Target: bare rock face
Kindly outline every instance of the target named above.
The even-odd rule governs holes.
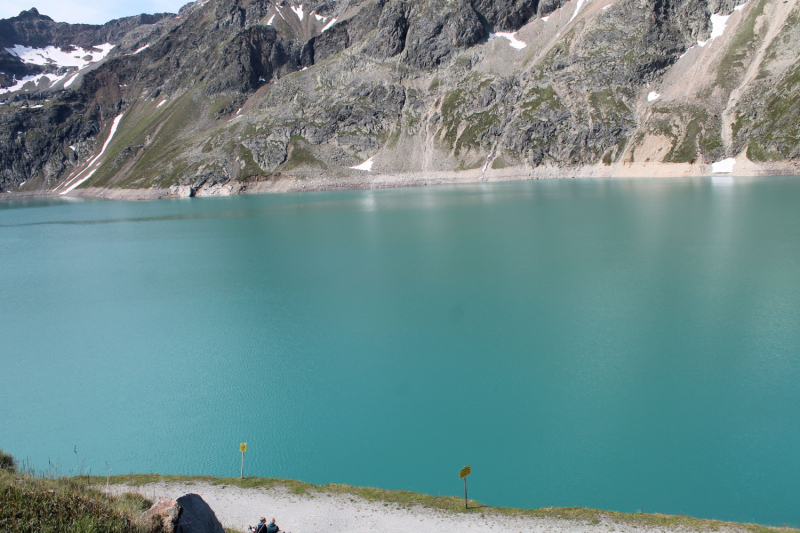
[[[181,505],[176,501],[163,498],[159,498],[159,500],[148,510],[143,513],[142,520],[145,524],[152,524],[152,529],[153,533],[175,533],[183,510]]]
[[[487,32],[478,14],[469,2],[461,0],[450,2],[439,0],[431,0],[417,9],[409,23],[406,41],[407,62],[414,67],[425,70],[429,70],[449,61],[460,50],[478,43],[487,36]]]
[[[383,58],[393,57],[402,52],[405,46],[405,41],[409,26],[407,10],[408,8],[407,4],[398,0],[394,0],[386,5],[383,9],[378,24],[378,28],[376,38],[368,43],[363,51],[372,57]]]

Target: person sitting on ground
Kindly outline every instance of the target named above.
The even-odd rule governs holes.
[[[273,516],[270,523],[266,526],[266,530],[265,533],[277,533],[281,531],[277,525],[276,522],[275,518]]]
[[[254,528],[253,526],[249,526],[249,531],[253,533],[267,533],[267,528],[266,519],[267,518],[264,517],[260,518],[260,523]],[[274,518],[273,521],[274,523]]]

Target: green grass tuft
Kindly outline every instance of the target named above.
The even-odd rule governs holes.
[[[289,153],[288,158],[279,169],[284,170],[291,170],[303,167],[314,167],[327,169],[327,166],[320,160],[314,156],[307,141],[299,136],[292,136],[289,145]]]
[[[0,449],[0,470],[11,472],[15,472],[17,468],[17,463],[15,459],[12,455],[7,453]]]
[[[148,528],[138,521],[143,510],[150,507],[151,503],[138,495],[120,498],[114,498],[89,485],[85,477],[56,479],[38,478],[26,474],[2,472],[0,476],[0,530],[18,533],[147,533]]]

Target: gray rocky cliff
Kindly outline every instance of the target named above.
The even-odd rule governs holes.
[[[742,153],[755,162],[798,159],[800,12],[797,1],[751,0],[742,5],[733,0],[383,0],[291,3],[248,0],[210,0],[186,5],[178,16],[143,15],[96,26],[59,24],[32,10],[1,22],[0,92],[0,191],[64,191],[73,187],[201,189],[206,184],[232,184],[273,175],[349,177],[351,167],[373,157],[373,172],[395,173],[516,167],[618,165],[646,162],[706,164]],[[29,64],[7,51],[15,46],[95,47],[105,42],[116,45],[106,58],[83,68]],[[35,75],[38,83],[19,89],[20,78]],[[121,116],[118,129],[110,140],[113,119]],[[40,81],[42,74],[61,81]]]

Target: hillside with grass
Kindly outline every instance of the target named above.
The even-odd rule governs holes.
[[[30,472],[18,471],[16,462],[12,456],[0,451],[0,531],[26,533],[153,533],[153,527],[140,521],[143,512],[150,508],[152,502],[137,494],[132,493],[117,497],[106,494],[85,477],[67,477],[51,478],[34,475]]]

